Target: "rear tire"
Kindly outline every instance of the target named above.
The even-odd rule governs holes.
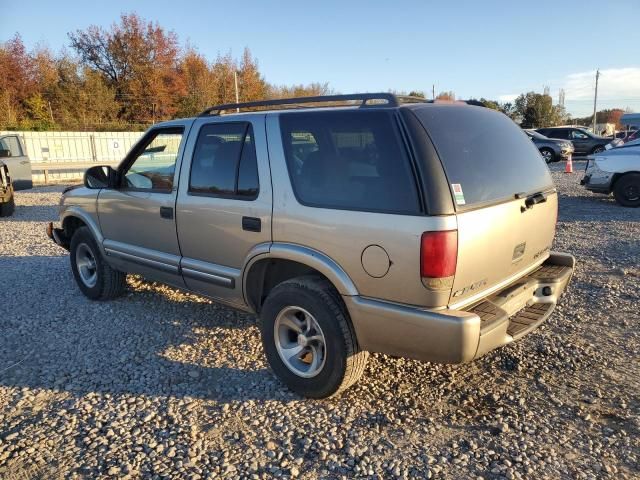
[[[600,153],[606,150],[604,146],[595,146],[591,153],[594,154]]]
[[[72,236],[70,247],[70,261],[74,277],[80,289],[84,295],[93,300],[107,300],[119,297],[126,289],[126,274],[118,271],[109,266],[103,258],[97,243],[88,227],[79,227]]]
[[[616,182],[613,189],[614,197],[619,204],[626,207],[640,207],[640,174],[634,173],[628,173],[619,178]]]
[[[268,296],[261,311],[260,322],[262,341],[267,360],[276,376],[290,389],[303,396],[313,398],[326,398],[340,393],[355,383],[363,374],[368,357],[368,352],[360,350],[348,313],[339,294],[332,285],[322,278],[311,276],[304,276],[285,281],[274,288]]]
[[[548,148],[541,148],[540,151],[541,154],[546,163],[549,164],[555,161],[555,152],[552,150]]]

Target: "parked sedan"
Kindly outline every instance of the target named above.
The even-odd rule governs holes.
[[[607,144],[612,143],[610,138],[597,136],[581,128],[573,127],[551,127],[549,128],[542,128],[535,130],[539,133],[547,137],[555,139],[568,140],[572,142],[575,150],[575,155],[586,155],[598,153],[604,151]]]
[[[629,207],[640,207],[640,169],[640,143],[635,141],[589,157],[584,176],[580,183],[588,190],[598,193],[608,194],[612,193],[619,204]]]
[[[14,201],[13,189],[7,166],[2,162],[0,162],[0,217],[5,217],[10,216],[13,214],[15,206]]]
[[[533,130],[524,130],[525,134],[530,137],[530,138],[538,149],[546,163],[556,162],[565,159],[574,152],[574,145],[569,141],[549,138]]]

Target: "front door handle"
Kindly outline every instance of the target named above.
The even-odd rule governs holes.
[[[166,207],[162,206],[164,207],[160,207],[160,216],[165,219],[173,219],[174,215],[174,211],[172,207]]]
[[[260,218],[242,216],[242,227],[244,231],[261,232],[261,222]]]

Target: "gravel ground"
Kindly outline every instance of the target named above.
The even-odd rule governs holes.
[[[302,399],[284,389],[268,370],[263,357],[255,318],[176,290],[130,277],[128,295],[116,301],[100,304],[84,299],[73,281],[66,252],[47,241],[43,223],[55,219],[61,187],[42,187],[16,194],[17,214],[0,222],[0,478],[281,478],[640,478],[640,314],[640,209],[623,209],[610,198],[590,194],[577,185],[581,173],[563,174],[559,164],[552,168],[561,196],[555,249],[572,252],[579,261],[571,286],[550,321],[526,338],[467,365],[443,366],[374,354],[360,383],[335,400],[317,401]]]

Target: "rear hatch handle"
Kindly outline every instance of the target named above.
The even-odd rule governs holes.
[[[517,199],[525,198],[525,203],[524,207],[521,207],[521,211],[523,212],[534,207],[536,204],[547,202],[548,192],[544,192],[540,191],[542,192],[538,192],[528,195],[521,193],[514,194]]]

